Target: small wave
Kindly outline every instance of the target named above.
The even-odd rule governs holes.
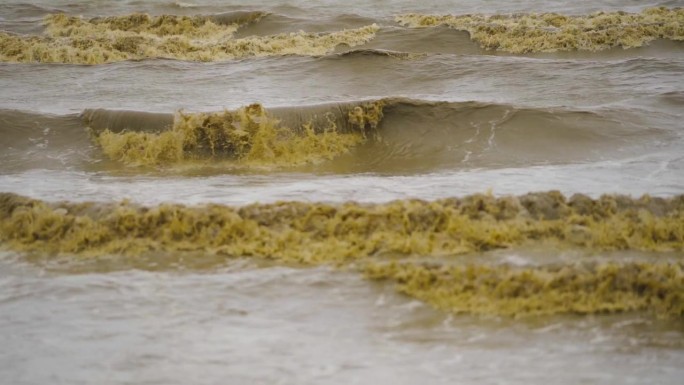
[[[97,132],[108,130],[115,132],[134,131],[159,132],[171,128],[173,124],[173,115],[165,113],[157,113],[121,110],[91,109],[86,109],[80,116],[87,127],[93,129]]]
[[[52,169],[79,167],[88,156],[91,145],[89,138],[84,133],[84,128],[82,122],[77,114],[59,116],[58,115],[38,114],[13,110],[0,110],[0,137],[4,138],[0,142],[0,170],[7,172],[33,168]]]
[[[480,48],[477,44],[470,40],[468,33],[445,27],[425,28],[418,28],[384,27],[377,35],[375,39],[366,44],[363,48],[372,49],[381,49],[393,51],[423,54],[447,54],[480,55],[487,54],[487,51]]]
[[[373,263],[366,266],[366,276],[370,279],[395,281],[400,292],[427,302],[440,309],[455,313],[514,316],[535,316],[567,313],[582,314],[646,311],[663,316],[677,318],[684,316],[684,298],[682,294],[684,275],[684,263],[614,263],[597,264],[579,263],[550,266],[516,268],[505,265],[495,265],[444,266],[413,263],[390,264]]]
[[[206,16],[211,20],[217,24],[222,25],[238,25],[242,27],[261,21],[265,17],[267,17],[270,13],[259,11],[236,11],[232,12],[228,12]]]
[[[11,4],[0,4],[0,13],[8,16],[12,18],[30,19],[43,17],[47,14],[51,13],[60,12],[60,10],[56,8],[47,6],[43,4],[41,5],[26,3],[15,3]]]
[[[680,91],[673,91],[671,92],[667,92],[660,95],[661,100],[662,100],[667,103],[674,105],[680,105],[684,106],[684,92]]]
[[[23,149],[32,146],[32,142],[41,141],[46,137],[48,137],[53,144],[60,143],[66,143],[70,141],[77,141],[83,138],[83,126],[77,114],[64,115],[38,114],[24,111],[0,109],[0,134],[3,138],[0,148],[6,149],[10,148],[19,149]]]
[[[192,3],[180,1],[175,1],[169,4],[172,5],[170,6],[183,9],[190,8],[195,8],[199,6],[199,5]]]
[[[257,23],[246,25],[237,32],[236,37],[262,36],[296,33],[301,31],[316,32],[321,33],[325,32],[361,28],[365,26],[377,24],[382,25],[384,21],[352,14],[345,14],[336,16],[320,18],[305,18],[290,16],[274,13],[270,13]]]
[[[444,25],[459,30],[467,31],[472,39],[486,49],[517,53],[566,51],[586,50],[595,51],[618,47],[629,48],[642,46],[656,39],[684,40],[684,8],[669,9],[662,7],[647,9],[637,14],[621,12],[600,12],[585,16],[568,16],[554,13],[542,14],[488,15],[464,15],[460,16],[411,14],[399,15],[394,19],[400,24],[414,28],[420,28]]]
[[[395,51],[379,49],[353,49],[347,51],[341,52],[333,55],[330,57],[337,58],[345,58],[368,57],[383,57],[396,59],[409,60],[415,59],[427,56],[427,54],[420,53],[404,52]]]

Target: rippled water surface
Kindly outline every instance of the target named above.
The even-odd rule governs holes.
[[[171,0],[149,1],[11,0],[0,3],[0,232],[0,377],[9,384],[211,384],[222,383],[335,384],[496,383],[679,384],[684,376],[684,315],[676,312],[684,300],[681,197],[684,192],[684,15],[683,1],[481,1],[255,1]],[[367,280],[363,264],[388,262],[509,266],[536,273],[549,266],[596,274],[593,266],[675,266],[652,303],[668,298],[669,311],[593,311],[535,315],[520,305],[520,316],[461,313],[397,287],[404,280]],[[579,18],[599,12],[647,13],[655,6],[672,21],[645,21],[640,31],[660,27],[658,37],[634,48],[626,37],[636,22],[609,22],[578,38],[583,44],[613,30],[622,35],[613,47],[595,44],[584,49],[516,51],[486,48],[471,31],[451,25],[417,27],[400,22],[399,15],[523,15],[552,12]],[[463,239],[450,249],[433,241],[444,235],[437,220],[377,213],[381,204],[412,207],[416,199],[431,201],[482,193],[491,199],[557,189],[575,213],[536,217],[530,199],[519,198],[525,220],[505,223],[529,237],[527,242],[505,238],[496,226],[482,230],[492,237],[467,250]],[[150,221],[147,211],[182,204],[195,216],[211,204],[264,211],[251,217],[280,245],[227,255],[224,247],[239,247],[249,229],[237,229],[225,244],[182,243],[220,219],[211,216],[180,230],[172,226],[154,235],[135,233],[135,225],[113,221],[130,207],[132,220]],[[587,214],[569,198],[576,193],[598,200],[604,194],[647,196],[619,220],[632,221],[608,248],[598,241],[563,244],[590,222],[631,208],[618,199],[598,201]],[[348,208],[340,221],[358,219],[354,231],[380,221],[407,245],[387,247],[371,229],[366,237],[377,252],[343,241],[336,221],[323,225],[312,216]],[[134,14],[193,16],[167,20],[166,29],[191,20],[178,35],[145,23],[147,30],[102,18]],[[64,249],[61,242],[87,221],[119,230],[116,240],[85,236],[76,248]],[[295,210],[281,201],[310,203],[298,229],[312,239],[296,238],[282,218]],[[563,222],[548,240],[524,227],[546,220]],[[498,212],[488,215],[470,215],[471,225],[488,224]],[[304,250],[294,263],[283,256],[292,250]],[[616,221],[597,224],[599,229],[624,226]],[[628,289],[640,295],[647,290],[636,282]],[[82,17],[64,23],[55,14]],[[560,26],[546,25],[541,33],[555,33]],[[346,259],[321,254],[332,249]],[[156,225],[161,229],[173,220],[168,217]],[[549,294],[549,286],[530,297]],[[135,249],[143,239],[148,250]]]
[[[136,271],[70,274],[43,272],[5,260],[1,279],[3,345],[13,347],[0,355],[5,372],[16,383],[129,383],[191,383],[208,384],[225,381],[244,383],[365,383],[372,381],[410,384],[425,380],[437,383],[527,383],[560,382],[608,383],[620,380],[629,383],[677,383],[682,373],[682,324],[637,316],[561,317],[522,321],[451,316],[436,312],[420,302],[404,299],[384,286],[370,285],[356,276],[323,269],[304,270],[278,267],[257,268],[243,263],[222,269],[196,272],[170,272]]]

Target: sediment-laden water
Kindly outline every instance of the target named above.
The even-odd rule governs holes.
[[[346,2],[118,1],[36,1],[0,3],[0,340],[0,371],[12,384],[76,383],[417,383],[680,383],[684,353],[684,4],[679,1],[438,1]]]

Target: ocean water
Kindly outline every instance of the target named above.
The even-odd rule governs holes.
[[[443,383],[679,384],[684,376],[684,86],[684,2],[680,1],[318,1],[121,1],[40,0],[0,2],[0,346],[0,378],[9,384],[354,383],[404,384]]]

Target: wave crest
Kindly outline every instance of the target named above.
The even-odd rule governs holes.
[[[172,128],[161,132],[115,131],[108,129],[95,133],[95,140],[109,157],[129,165],[156,165],[206,159],[233,159],[242,164],[264,166],[291,166],[309,163],[316,163],[326,159],[330,159],[347,152],[354,146],[362,142],[364,138],[359,132],[351,133],[339,133],[333,118],[325,117],[326,125],[315,126],[310,122],[292,128],[282,125],[278,119],[269,115],[261,105],[255,104],[232,111],[225,111],[217,113],[187,113],[179,112],[175,114]],[[349,113],[349,124],[361,127],[369,123],[370,119],[360,107]]]
[[[373,38],[379,27],[371,25],[355,29],[326,33],[312,33],[300,32],[267,36],[253,36],[237,39],[232,36],[240,26],[260,20],[266,14],[261,12],[242,12],[213,16],[175,16],[171,15],[151,16],[144,14],[136,14],[87,20],[62,14],[49,15],[46,19],[46,36],[23,36],[0,32],[0,61],[65,63],[78,64],[98,64],[126,60],[138,60],[150,58],[166,58],[182,60],[203,61],[229,60],[253,56],[296,55],[323,55],[333,51],[340,43],[352,47],[366,42]]]
[[[84,127],[89,128],[95,141],[109,158],[131,165],[178,166],[186,162],[203,167],[212,162],[216,173],[253,165],[282,167],[315,164],[318,171],[343,172],[379,172],[400,173],[429,172],[444,169],[513,167],[554,164],[620,157],[633,151],[643,151],[646,145],[674,139],[677,134],[672,130],[650,126],[628,109],[575,110],[566,108],[535,108],[493,103],[436,101],[391,97],[382,99],[266,108],[254,105],[231,111],[192,113],[157,113],[100,109],[86,110],[79,116],[51,116],[8,110],[0,112],[0,118],[14,123],[3,130],[12,140],[14,151],[26,151],[26,159],[36,158],[28,153],[34,149],[36,139],[45,140],[44,127],[51,127],[48,149],[59,152],[71,147],[65,144],[88,140]],[[270,150],[256,155],[254,144],[259,141]],[[674,104],[678,96],[664,95]]]
[[[669,9],[661,7],[648,9],[636,14],[621,12],[600,12],[585,16],[569,16],[553,13],[544,14],[486,15],[461,15],[463,16],[408,14],[396,16],[394,20],[408,27],[418,28],[444,25],[455,29],[469,32],[471,38],[486,49],[498,50],[514,53],[547,52],[579,50],[596,51],[617,47],[629,48],[642,46],[655,39],[684,40],[684,8]]]
[[[566,246],[591,250],[656,250],[681,252],[684,248],[684,197],[634,199],[623,196],[604,196],[597,200],[581,195],[566,198],[557,191],[502,198],[480,195],[434,201],[404,200],[375,205],[290,202],[233,207],[219,205],[193,206],[166,204],[155,207],[142,207],[126,202],[110,204],[86,203],[49,203],[12,194],[0,193],[0,242],[11,249],[26,251],[50,260],[57,255],[82,261],[110,254],[124,266],[152,254],[156,265],[199,254],[205,267],[207,263],[220,264],[229,258],[248,257],[312,266],[332,263],[352,269],[360,267],[371,279],[390,279],[397,282],[399,290],[445,310],[462,313],[514,315],[572,313],[598,313],[610,311],[651,311],[663,316],[682,317],[684,309],[683,263],[635,262],[611,263],[594,266],[566,262],[559,266],[529,266],[514,268],[482,262],[460,267],[452,256],[533,243],[551,243],[551,251]],[[387,264],[388,259],[401,261]]]

